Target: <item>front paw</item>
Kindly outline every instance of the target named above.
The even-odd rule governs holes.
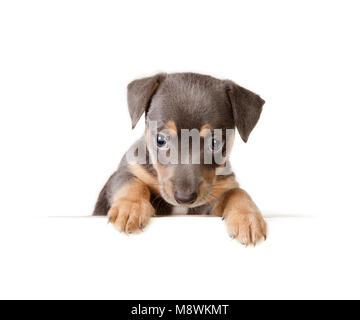
[[[125,198],[121,198],[112,206],[108,213],[109,222],[114,224],[115,228],[121,232],[124,232],[129,234],[140,231],[147,225],[150,219],[154,214],[155,211],[149,201],[141,199],[139,200],[132,200]]]
[[[260,213],[256,212],[249,213],[232,213],[225,215],[228,232],[231,238],[236,239],[242,244],[246,246],[251,245],[255,245],[262,240],[266,240],[267,228],[266,223]]]

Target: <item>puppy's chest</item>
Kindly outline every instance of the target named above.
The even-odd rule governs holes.
[[[189,209],[185,207],[175,206],[173,206],[171,210],[171,214],[176,215],[186,215],[188,213]]]

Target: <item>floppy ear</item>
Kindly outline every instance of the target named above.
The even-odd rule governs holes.
[[[257,123],[259,119],[263,106],[265,102],[260,96],[244,88],[239,86],[231,81],[227,81],[227,86],[226,91],[232,106],[234,120],[236,126],[243,141],[246,143],[251,132]]]
[[[161,81],[165,78],[165,74],[160,73],[154,76],[135,80],[128,84],[127,91],[128,108],[132,122],[132,127],[133,129],[144,112],[146,112],[150,105],[151,99],[155,93]]]

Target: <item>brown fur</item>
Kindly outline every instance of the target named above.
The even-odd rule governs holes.
[[[253,244],[254,246],[263,239],[266,239],[267,228],[264,220],[261,215],[260,211],[251,198],[245,191],[239,188],[235,188],[227,191],[221,197],[215,207],[214,211],[214,215],[223,217],[226,221],[228,232],[232,238],[238,239],[242,244],[246,245]]]
[[[199,194],[198,199],[200,200],[204,198],[206,194],[206,192],[210,185],[210,188],[213,188],[214,184],[216,180],[216,173],[215,169],[210,169],[212,170],[202,170],[201,172],[202,178],[203,176],[204,181],[200,186],[199,190]],[[211,202],[211,198],[215,196],[212,193],[210,199],[207,199],[207,202]]]
[[[109,222],[113,223],[118,230],[123,232],[130,233],[142,230],[147,224],[151,216],[153,216],[155,211],[150,202],[150,191],[147,185],[142,181],[134,179],[125,185],[117,191],[112,200],[113,204],[108,213]]]
[[[214,185],[213,187],[212,196],[216,198],[217,199],[223,194],[227,191],[233,189],[238,188],[239,185],[234,176],[230,176],[228,177],[220,180],[218,179],[216,180]]]
[[[128,165],[131,173],[148,187],[153,190],[159,193],[159,186],[157,178],[146,170],[142,165],[135,163],[133,163]]]

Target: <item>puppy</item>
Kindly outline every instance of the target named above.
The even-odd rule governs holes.
[[[229,80],[220,80],[209,76],[191,73],[178,73],[174,74],[159,74],[131,82],[128,86],[128,106],[133,129],[144,112],[146,121],[146,131],[143,137],[134,144],[123,158],[118,169],[109,179],[100,194],[93,215],[107,215],[111,223],[121,232],[132,233],[144,229],[152,216],[178,213],[189,214],[215,215],[225,219],[230,237],[238,239],[244,245],[254,244],[266,238],[266,224],[259,210],[248,194],[240,188],[231,169],[228,159],[234,137],[235,125],[244,143],[259,120],[264,102],[259,96]]]

